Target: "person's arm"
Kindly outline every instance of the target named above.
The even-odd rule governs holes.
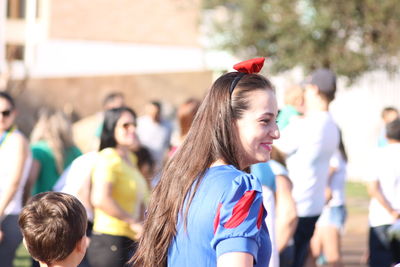
[[[390,213],[394,220],[400,219],[400,212],[399,212],[392,208],[392,207],[388,200],[386,199],[381,190],[379,180],[373,180],[375,181],[370,181],[368,184],[368,192],[371,198],[375,198],[386,210]]]
[[[9,155],[9,159],[13,164],[10,165],[11,169],[10,175],[5,182],[7,183],[6,190],[1,194],[0,201],[0,217],[4,215],[4,212],[6,208],[15,195],[18,189],[23,174],[25,162],[27,158],[28,154],[28,148],[22,136],[14,136],[14,149],[13,153]]]
[[[84,180],[79,189],[77,193],[77,196],[87,210],[93,210],[93,206],[91,200],[92,184],[91,179],[91,175],[86,176],[88,177],[84,177]]]
[[[34,159],[33,158],[27,181],[24,187],[23,198],[23,204],[25,204],[27,202],[31,195],[32,188],[38,178],[41,167],[41,163],[38,160]]]
[[[328,180],[327,181],[327,185],[325,189],[325,204],[327,204],[332,198],[332,191],[331,187],[334,173],[338,170],[336,169],[338,168],[330,166],[332,167],[329,168]]]
[[[14,149],[13,153],[9,155],[9,160],[14,163],[10,165],[11,169],[10,176],[6,179],[5,183],[7,183],[6,189],[2,193],[0,196],[0,220],[3,218],[5,210],[10,202],[14,197],[18,189],[23,174],[25,162],[27,158],[28,154],[28,148],[22,136],[14,136]],[[0,242],[3,236],[0,230]]]
[[[142,231],[142,227],[141,223],[135,220],[131,215],[121,208],[121,206],[116,202],[112,196],[112,190],[113,186],[112,182],[104,180],[97,180],[92,183],[91,200],[93,206],[101,210],[111,216],[123,221],[127,222],[134,231],[139,235],[140,235]]]
[[[254,260],[252,255],[248,253],[242,252],[231,252],[229,253],[225,253],[218,257],[217,262],[217,267],[253,267],[254,265]]]
[[[276,197],[277,201],[276,206],[276,226],[277,244],[277,248],[279,252],[283,250],[288,244],[294,233],[297,226],[297,221],[298,221],[296,209],[296,205],[291,193],[292,188],[292,184],[290,180],[285,176],[281,175],[276,175]]]

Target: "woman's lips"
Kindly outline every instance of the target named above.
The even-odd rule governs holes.
[[[267,150],[270,151],[272,151],[272,143],[261,143],[261,146]]]

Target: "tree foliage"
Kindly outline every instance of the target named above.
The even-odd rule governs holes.
[[[221,19],[220,13],[213,18],[216,33],[224,37],[219,39],[218,48],[226,49],[237,55],[244,57],[266,55],[273,63],[272,69],[276,72],[284,71],[297,66],[303,67],[306,71],[314,68],[323,66],[332,68],[339,74],[353,79],[366,71],[377,69],[385,69],[392,72],[397,70],[399,62],[400,38],[400,5],[398,0],[280,0],[204,0],[204,8],[208,10],[224,9],[225,18]]]

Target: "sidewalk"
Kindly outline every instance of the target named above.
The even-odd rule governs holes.
[[[358,266],[367,267],[366,260],[367,256],[368,240],[368,225],[366,216],[362,216],[358,215],[349,216],[349,217],[345,231],[342,241],[342,250],[343,260],[344,266]]]

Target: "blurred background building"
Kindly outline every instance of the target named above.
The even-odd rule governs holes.
[[[39,0],[1,0],[1,37],[0,41],[2,73],[13,80],[25,80],[24,93],[32,106],[46,104],[60,106],[69,105],[80,117],[92,114],[100,108],[103,97],[110,91],[119,91],[125,94],[130,105],[139,107],[150,99],[157,98],[172,104],[181,103],[188,95],[201,97],[211,81],[211,72],[207,70],[204,60],[204,51],[199,42],[200,1],[153,0],[143,1],[120,0],[111,2],[103,0],[83,1],[79,0],[63,1]]]

